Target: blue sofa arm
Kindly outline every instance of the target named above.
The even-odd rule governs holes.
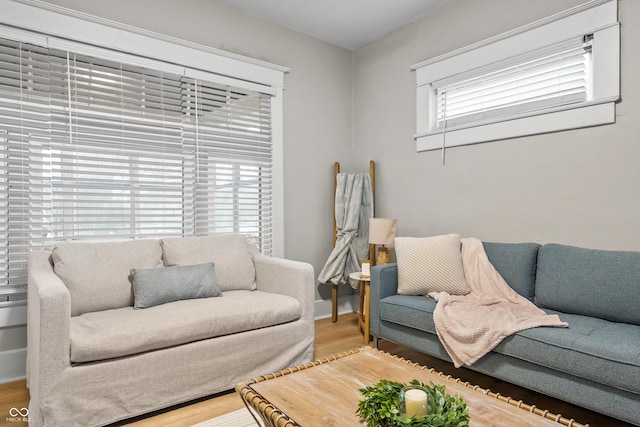
[[[374,266],[371,270],[370,297],[370,322],[371,334],[375,337],[379,337],[380,323],[380,300],[389,296],[396,295],[398,283],[397,263]]]

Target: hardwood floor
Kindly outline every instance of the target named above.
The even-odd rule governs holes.
[[[605,427],[630,427],[630,425],[593,412],[495,379],[464,368],[456,369],[449,363],[417,352],[391,342],[381,340],[380,349],[420,364],[427,366],[486,388],[550,411],[581,423]],[[186,427],[244,407],[238,394],[230,391],[194,401],[113,425],[122,426],[148,427],[167,426]],[[315,360],[363,346],[363,339],[357,328],[357,313],[339,316],[338,323],[331,323],[330,318],[316,321],[315,351]],[[27,424],[7,421],[10,408],[22,408],[28,406],[29,395],[24,381],[0,385],[0,425],[18,426]]]

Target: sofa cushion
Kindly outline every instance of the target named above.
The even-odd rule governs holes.
[[[52,250],[52,258],[55,273],[60,277],[69,290],[71,302],[71,315],[76,316],[84,313],[129,306],[133,306],[133,292],[128,276],[132,268],[148,269],[162,267],[162,251],[159,240],[148,239],[119,242],[91,243],[77,242],[56,244]]]
[[[567,314],[551,310],[544,310],[549,314],[556,314],[569,323],[570,328],[534,328],[519,332],[507,338],[498,346],[493,351],[593,381],[635,393],[640,393],[640,381],[638,381],[638,371],[640,367],[640,330],[639,326],[622,323],[617,323],[591,317]]]
[[[218,284],[213,263],[207,263],[188,266],[179,266],[150,269],[132,269],[128,278],[133,287],[134,295],[134,309],[142,309],[174,301],[199,298],[216,297],[221,295]]]
[[[297,320],[301,317],[301,306],[299,301],[289,296],[266,292],[241,290],[225,292],[222,298],[208,298],[177,301],[141,310],[135,310],[131,307],[88,313],[71,318],[70,333],[70,360],[75,363],[95,361],[120,357],[183,344],[199,340],[272,326]]]
[[[606,384],[635,393],[640,393],[640,383],[637,379],[637,373],[640,366],[640,348],[637,344],[640,340],[640,327],[632,325],[583,316],[567,314],[550,310],[544,310],[549,314],[556,314],[569,323],[570,328],[557,328],[541,327],[524,330],[508,337],[492,351],[600,383]],[[437,303],[430,298],[412,296],[394,295],[380,300],[380,320],[408,327],[437,335],[432,317]]]
[[[433,313],[436,306],[436,302],[433,298],[403,295],[393,295],[382,299],[381,298],[379,306],[380,320],[393,323],[436,334],[435,325],[433,319]]]
[[[590,316],[612,321],[640,325],[640,311],[637,304],[640,287],[640,252],[595,250],[555,244],[546,244],[539,249],[535,290],[535,303],[541,307],[568,313]]]
[[[538,250],[541,246],[536,243],[503,243],[483,242],[484,249],[490,262],[510,286],[512,288],[522,296],[532,301],[534,300],[534,289]]]
[[[460,236],[456,234],[428,237],[395,237],[395,244],[398,268],[398,293],[405,295],[425,295],[431,292],[446,292],[453,295],[463,295],[470,292],[464,276],[460,246]]]
[[[236,290],[256,290],[255,275],[255,267],[253,261],[253,255],[257,252],[257,248],[249,243],[245,236],[236,234],[202,237],[170,238],[162,240],[163,257],[165,266],[184,266],[211,262],[215,264],[218,283],[221,291]]]

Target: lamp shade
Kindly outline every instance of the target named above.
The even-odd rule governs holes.
[[[397,219],[377,218],[370,218],[369,223],[369,243],[382,245],[387,244],[392,244],[396,235],[397,227]]]

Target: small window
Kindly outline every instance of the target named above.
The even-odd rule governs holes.
[[[613,1],[592,2],[503,35],[418,64],[413,67],[417,75],[417,150],[422,151],[563,130],[611,123],[615,121],[615,103],[619,98],[619,28],[617,20],[617,3]]]

